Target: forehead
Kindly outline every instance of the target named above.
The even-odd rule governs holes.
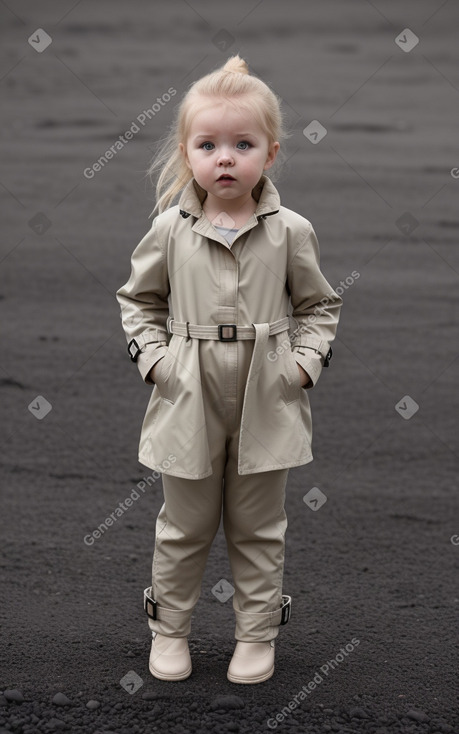
[[[203,101],[202,105],[194,115],[190,124],[189,133],[190,137],[207,134],[251,134],[257,137],[263,136],[263,132],[256,120],[253,114],[249,111],[238,106],[237,103],[222,100],[217,102]]]

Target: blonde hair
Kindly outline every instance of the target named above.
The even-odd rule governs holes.
[[[160,170],[156,186],[156,204],[150,216],[157,210],[161,213],[172,205],[174,198],[178,195],[193,176],[191,169],[186,165],[185,158],[179,148],[180,141],[186,146],[186,142],[193,117],[201,109],[203,97],[224,99],[234,103],[241,109],[250,112],[268,138],[269,144],[289,136],[284,127],[280,98],[260,79],[249,74],[248,64],[236,54],[229,58],[224,65],[193,83],[177,108],[174,119],[167,136],[159,141],[159,147],[147,172],[151,178],[156,170]]]

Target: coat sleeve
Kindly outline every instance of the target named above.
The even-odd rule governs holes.
[[[336,333],[342,303],[342,299],[332,288],[323,275],[320,269],[320,258],[318,241],[312,225],[308,221],[308,227],[288,264],[287,282],[291,299],[293,311],[292,315],[298,325],[291,334],[291,347],[296,360],[310,376],[311,382],[304,386],[307,390],[315,385],[321,373],[324,362]]]
[[[131,262],[131,273],[128,282],[115,293],[121,308],[121,320],[128,344],[134,337],[142,352],[138,356],[137,365],[144,381],[148,384],[154,384],[148,374],[152,368],[167,352],[168,335],[166,325],[169,310],[168,297],[170,290],[168,277],[166,252],[158,233],[156,218],[150,230],[138,244],[132,255]]]

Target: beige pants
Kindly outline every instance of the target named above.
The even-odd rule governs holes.
[[[219,527],[222,514],[234,588],[233,605],[236,618],[235,639],[245,641],[261,641],[274,639],[279,634],[279,626],[287,519],[284,507],[288,469],[240,476],[237,471],[239,430],[245,385],[253,347],[253,341],[223,342],[201,340],[200,347],[202,384],[213,474],[199,481],[162,475],[164,502],[157,518],[152,578],[152,595],[157,602],[158,618],[148,620],[150,628],[162,634],[176,637],[187,636],[191,629],[191,614],[200,596],[202,579],[211,545]]]

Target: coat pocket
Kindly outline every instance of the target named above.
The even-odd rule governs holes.
[[[285,370],[284,399],[287,404],[297,401],[300,397],[301,393],[301,379],[296,360],[291,349],[286,349],[283,355],[284,359]]]
[[[175,403],[171,389],[171,375],[175,361],[175,357],[173,349],[169,346],[165,355],[158,361],[155,373],[156,380],[155,383],[161,398],[171,403]]]

